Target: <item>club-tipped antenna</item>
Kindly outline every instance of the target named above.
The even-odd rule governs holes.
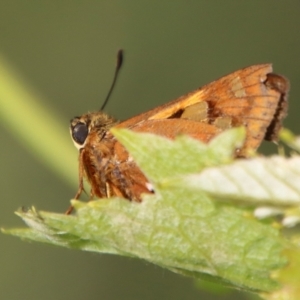
[[[106,106],[111,95],[117,80],[119,73],[120,70],[123,62],[123,51],[124,50],[120,49],[117,54],[117,62],[114,75],[113,81],[110,88],[105,100],[100,109],[100,110],[104,110],[105,106]]]

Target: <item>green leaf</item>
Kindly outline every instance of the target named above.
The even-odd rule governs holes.
[[[207,168],[199,174],[189,175],[174,180],[173,184],[177,185],[179,181],[184,185],[197,190],[206,192],[224,201],[233,200],[241,201],[248,204],[282,206],[300,205],[300,156],[295,156],[291,158],[286,158],[279,156],[274,156],[269,158],[263,157],[258,157],[246,160],[237,160],[230,165]]]
[[[114,131],[155,187],[155,195],[145,195],[141,204],[118,198],[104,199],[87,203],[72,201],[77,215],[69,216],[45,212],[37,212],[33,209],[16,213],[29,225],[29,229],[20,229],[4,230],[5,233],[15,235],[23,238],[65,247],[97,252],[115,254],[140,258],[181,274],[221,283],[241,289],[262,292],[270,292],[280,288],[280,279],[271,278],[275,270],[282,269],[287,263],[287,257],[282,253],[291,247],[291,243],[282,236],[279,230],[254,218],[242,206],[235,206],[230,203],[217,201],[213,194],[186,183],[186,178],[192,174],[204,172],[219,165],[218,168],[229,167],[236,149],[240,146],[244,136],[244,129],[234,129],[220,135],[207,145],[186,137],[180,137],[174,141],[148,134],[139,134],[124,130]]]
[[[245,137],[245,132],[244,128],[235,128],[219,135],[208,144],[203,143],[187,136],[181,136],[177,137],[176,142],[150,133],[145,133],[140,136],[135,133],[125,129],[112,129],[111,131],[126,148],[143,171],[151,181],[158,182],[174,175],[187,174],[195,172],[199,172],[206,167],[229,163],[233,158],[235,150],[241,146]]]
[[[114,199],[93,201],[87,204],[80,202],[73,202],[77,212],[77,216],[67,216],[43,212],[36,213],[32,210],[18,213],[32,229],[6,232],[25,238],[83,250],[117,254],[141,258],[177,272],[197,278],[212,278],[243,289],[270,291],[279,285],[269,277],[271,271],[283,266],[287,260],[280,254],[284,248],[284,242],[280,238],[277,230],[269,226],[261,224],[253,219],[246,218],[240,210],[224,206],[216,207],[208,196],[179,188],[175,190],[165,190],[158,196],[147,196],[142,203],[131,203],[122,199]]]
[[[281,288],[270,293],[261,293],[261,297],[267,300],[296,300],[300,299],[300,287],[299,283],[300,279],[300,272],[299,268],[300,264],[299,239],[299,235],[294,242],[298,245],[298,249],[295,248],[291,249],[285,250],[284,254],[285,254],[289,261],[289,263],[287,266],[272,273],[272,277],[276,280],[281,283]]]

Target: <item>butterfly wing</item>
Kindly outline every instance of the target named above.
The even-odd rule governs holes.
[[[264,138],[271,140],[276,140],[278,132],[281,126],[282,120],[286,115],[287,105],[288,81],[283,77],[272,73],[272,66],[267,64],[252,66],[236,71],[175,100],[132,118],[117,125],[117,127],[128,128],[138,131],[152,132],[168,137],[172,136],[171,132],[175,122],[159,122],[156,120],[171,119],[176,119],[179,130],[174,131],[179,133],[191,135],[203,141],[201,132],[194,134],[196,130],[208,129],[209,126],[206,127],[195,123],[204,123],[215,127],[215,132],[220,132],[216,129],[223,129],[239,126],[245,126],[247,131],[246,141],[240,152],[240,156],[247,156],[247,152],[256,150]],[[180,121],[180,119],[195,121],[192,123]],[[172,125],[171,129],[168,124]]]
[[[172,139],[181,134],[186,134],[206,143],[223,130],[242,125],[246,127],[246,138],[243,148],[239,150],[238,156],[247,156],[249,152],[256,150],[264,138],[272,141],[276,140],[277,135],[287,111],[287,103],[288,81],[283,77],[272,73],[272,66],[268,64],[251,66],[237,71],[221,78],[201,88],[170,102],[113,126],[117,128],[128,128],[135,131],[155,133]],[[92,186],[92,194],[101,197],[121,196],[139,202],[143,193],[152,191],[147,179],[136,165],[122,145],[118,142],[106,128],[100,132],[102,121],[95,125],[88,135],[85,146],[81,151],[81,163],[85,170],[85,174]],[[99,121],[98,115],[95,119]]]

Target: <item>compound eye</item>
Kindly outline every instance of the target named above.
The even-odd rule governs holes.
[[[72,130],[72,135],[74,142],[75,142],[80,145],[83,145],[88,135],[88,128],[86,124],[84,123],[80,123],[80,122],[76,124]]]

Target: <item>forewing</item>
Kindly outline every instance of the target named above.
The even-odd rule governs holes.
[[[175,133],[178,133],[191,135],[202,140],[206,134],[199,131],[196,135],[194,130],[206,130],[209,128],[195,123],[197,122],[206,123],[216,127],[215,132],[232,127],[241,126],[245,126],[247,130],[246,140],[243,148],[240,153],[241,156],[246,156],[249,151],[256,150],[264,138],[271,140],[276,140],[278,132],[281,126],[282,120],[286,115],[287,107],[287,103],[288,81],[283,77],[272,73],[272,66],[268,64],[252,66],[239,70],[221,78],[197,90],[147,112],[139,115],[117,125],[117,127],[130,128],[134,130],[156,133],[167,137],[174,136],[171,131],[175,128]],[[149,122],[162,119],[177,119],[178,125],[172,123],[171,129],[166,122]],[[179,119],[185,119],[195,121],[191,123],[179,122]]]

